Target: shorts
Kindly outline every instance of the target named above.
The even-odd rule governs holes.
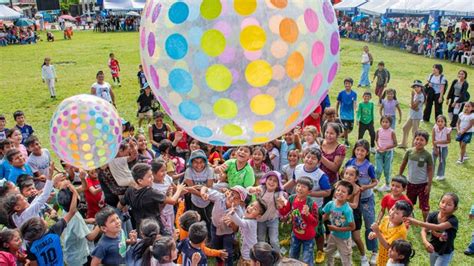
[[[149,111],[142,113],[138,113],[138,118],[141,119],[152,119],[153,113],[154,112],[150,109]]]
[[[465,143],[467,144],[471,142],[472,136],[472,132],[467,132],[461,135],[457,135],[456,137],[456,141]]]
[[[352,131],[354,126],[354,120],[345,120],[341,119],[341,121],[343,125],[345,130],[347,130]]]
[[[429,196],[424,193],[425,188],[427,185],[427,183],[420,184],[416,184],[408,183],[407,188],[407,196],[413,204],[413,206],[415,206],[418,198],[419,200],[419,206],[422,211],[428,211],[430,210],[429,201]]]
[[[355,226],[355,229],[352,231],[359,231],[361,229],[362,225],[362,215],[360,209],[356,209],[358,210],[353,210],[353,214]]]

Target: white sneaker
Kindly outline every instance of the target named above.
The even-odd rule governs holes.
[[[340,259],[340,255],[339,251],[336,251],[336,252],[334,256],[336,259]]]
[[[436,179],[438,181],[440,181],[445,180],[445,176],[437,176]]]
[[[455,162],[458,164],[462,164],[465,162],[463,160],[459,159]]]
[[[370,259],[370,264],[372,265],[376,265],[377,263],[377,258],[378,254],[374,252],[373,252]]]
[[[382,192],[386,192],[391,190],[391,187],[385,184],[386,185],[384,185],[380,188]]]
[[[363,256],[359,259],[361,259],[360,264],[361,262],[361,266],[370,266],[370,265],[366,256]]]
[[[371,153],[374,154],[376,153],[376,151],[374,147],[371,147],[370,150]]]

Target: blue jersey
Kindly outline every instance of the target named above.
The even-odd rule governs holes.
[[[24,143],[28,137],[34,133],[34,131],[32,127],[30,125],[24,124],[23,128],[18,125],[14,126],[19,130],[20,130],[22,136],[22,140],[21,144],[25,144]]]
[[[348,92],[344,90],[339,93],[337,100],[339,102],[340,106],[340,119],[345,120],[354,120],[354,104],[357,100],[357,94],[353,91]]]
[[[40,238],[32,242],[27,248],[28,253],[27,258],[33,261],[37,261],[38,266],[60,266],[64,265],[63,258],[63,254],[61,245],[60,236],[63,231],[66,227],[67,223],[64,219],[61,219],[49,229],[49,231]]]

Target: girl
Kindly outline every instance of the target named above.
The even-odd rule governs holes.
[[[270,170],[279,170],[280,168],[280,153],[279,151],[273,142],[268,142],[263,145],[267,151],[269,159],[270,157],[271,165],[268,166],[272,169]]]
[[[112,77],[115,85],[117,85],[120,87],[121,87],[120,78],[119,79],[120,71],[120,66],[119,62],[115,57],[113,53],[110,53],[109,56],[108,66],[111,72]]]
[[[400,240],[395,240],[392,244],[389,250],[389,260],[387,264],[387,266],[405,266],[409,265],[410,259],[415,255],[415,251],[412,247],[411,243],[405,240],[399,239]]]
[[[396,96],[396,92],[395,89],[389,88],[383,93],[381,102],[380,107],[380,116],[386,115],[386,116],[390,117],[391,121],[391,128],[395,130],[396,122],[396,116],[395,109],[397,109],[399,116],[398,123],[400,124],[401,123],[402,115],[401,109],[398,101]]]
[[[154,124],[150,126],[148,131],[149,137],[150,142],[151,140],[152,146],[152,150],[156,153],[155,155],[157,158],[160,154],[158,148],[160,144],[160,143],[163,139],[167,139],[169,134],[171,131],[171,127],[167,124],[163,122],[164,116],[164,114],[160,111],[156,111],[153,116],[154,120]]]
[[[46,57],[42,66],[42,77],[43,83],[46,83],[48,87],[50,94],[51,98],[56,98],[55,87],[55,82],[57,82],[57,78],[54,65],[51,64],[51,59],[48,57]]]
[[[408,135],[411,128],[413,137],[418,128],[420,121],[423,117],[423,105],[425,102],[425,96],[423,93],[423,83],[416,79],[412,85],[413,90],[411,94],[410,111],[408,119],[405,123],[403,127],[403,137],[401,142],[398,147],[401,148],[407,148]]]
[[[395,148],[397,143],[396,135],[394,129],[390,127],[394,121],[389,116],[383,115],[380,120],[381,125],[382,127],[377,130],[376,135],[376,155],[375,153],[376,166],[375,170],[377,178],[379,181],[383,171],[385,178],[385,184],[376,189],[381,192],[389,191],[390,189],[391,168],[393,160],[393,148]]]
[[[378,246],[377,248],[377,240],[371,240],[367,237],[371,231],[371,226],[375,219],[375,205],[373,189],[378,183],[375,173],[374,167],[370,162],[370,149],[369,142],[363,139],[357,141],[353,149],[352,158],[347,162],[345,166],[354,166],[358,168],[360,173],[359,177],[360,191],[361,189],[360,202],[364,223],[366,228],[365,233],[366,246],[368,250],[372,251],[372,256],[370,260],[371,265],[376,263]]]
[[[360,198],[361,188],[359,185],[358,178],[360,174],[358,168],[354,166],[347,166],[344,170],[343,175],[343,179],[351,183],[353,187],[353,192],[350,197],[348,202],[353,211],[355,227],[354,231],[352,231],[352,239],[356,244],[359,250],[361,255],[360,260],[361,258],[361,266],[369,266],[368,260],[365,253],[365,248],[360,235],[360,231],[362,223],[362,215],[360,207]]]
[[[303,143],[302,148],[303,152],[306,148],[314,147],[319,148],[319,144],[317,143],[318,131],[316,127],[311,125],[306,127],[305,127],[303,131],[303,134],[305,142]]]
[[[153,244],[160,236],[159,234],[160,230],[159,224],[154,219],[148,218],[143,220],[142,221],[140,227],[140,237],[137,242],[137,243],[132,246],[128,248],[126,255],[126,264],[134,266],[141,266],[143,262],[147,260],[142,260],[142,258],[149,257],[149,251]]]
[[[148,149],[147,144],[147,140],[145,136],[146,135],[139,133],[136,137],[138,146],[138,160],[139,162],[150,163],[155,157],[152,151]]]
[[[152,248],[150,252],[144,253],[148,256],[144,256],[143,260],[145,266],[158,265],[162,265],[171,266],[178,265],[172,262],[177,259],[178,253],[175,240],[172,237],[166,236],[160,238],[154,243]],[[150,260],[146,259],[151,256]]]
[[[157,190],[170,197],[173,196],[173,191],[176,191],[176,187],[173,182],[173,180],[170,176],[166,174],[166,166],[164,161],[158,160],[154,160],[151,164],[153,176],[153,183],[152,185],[153,189]],[[160,218],[163,226],[166,231],[170,232],[174,232],[174,222],[175,218],[173,205],[167,204],[161,209]]]
[[[15,127],[14,127],[7,132],[7,137],[13,145],[13,148],[19,150],[22,154],[25,159],[25,161],[28,157],[28,153],[26,148],[22,143],[21,145],[22,139],[22,134],[20,130]]]
[[[208,145],[209,155],[209,156],[208,160],[212,167],[216,167],[217,166],[223,162],[222,156],[220,151],[220,147],[219,147],[212,145]]]
[[[450,132],[451,134],[451,128],[446,128],[447,118],[443,115],[439,115],[436,119],[436,124],[432,130],[432,138],[433,150],[432,154],[433,160],[433,168],[435,168],[438,156],[440,160],[437,172],[436,180],[440,181],[445,179],[444,173],[445,175],[446,160],[448,152],[448,145],[451,141]]]
[[[259,242],[253,246],[250,250],[250,257],[252,261],[252,265],[258,266],[269,265],[267,266],[272,266],[279,265],[279,261],[281,256],[279,252],[271,248],[273,247],[268,244],[269,243],[263,242]]]
[[[470,143],[474,130],[474,102],[465,103],[464,112],[459,115],[459,119],[456,126],[457,130],[457,135],[456,139],[460,144],[460,157],[456,163],[461,164],[467,159],[466,152],[466,147],[468,143]]]
[[[190,137],[189,139],[189,143],[188,145],[191,153],[196,150],[203,150],[207,155],[207,146],[203,143],[196,139],[194,139]]]
[[[18,230],[7,229],[3,229],[0,233],[0,261],[2,265],[11,266],[17,266],[25,265],[28,261],[25,253],[22,249],[22,240],[18,231]],[[1,261],[5,258],[9,258],[9,261]]]
[[[426,250],[430,253],[430,266],[449,265],[450,262],[454,254],[454,240],[455,240],[458,228],[458,221],[454,213],[457,209],[459,198],[455,193],[447,192],[441,198],[438,211],[432,212],[428,215],[426,222],[419,221],[410,217],[407,218],[410,224],[422,227],[421,232],[422,240]],[[429,231],[431,234],[430,240],[428,240],[428,235]]]
[[[90,219],[95,217],[96,213],[102,208],[105,207],[105,201],[104,196],[101,185],[99,180],[97,171],[93,169],[87,171],[87,177],[85,178],[86,188],[84,192],[85,199],[87,204],[87,209],[86,218]]]
[[[291,149],[290,151],[289,149],[287,156],[288,160],[288,164],[287,164],[283,166],[281,171],[282,175],[282,180],[284,184],[293,177],[294,171],[299,162],[300,158],[300,154],[299,150],[295,149]],[[290,194],[294,194],[294,190],[290,191],[287,192]]]
[[[280,248],[279,241],[279,214],[276,205],[276,199],[283,195],[283,187],[280,173],[276,171],[270,171],[264,175],[260,181],[260,185],[258,186],[249,188],[249,194],[255,194],[263,200],[266,204],[267,210],[261,217],[257,219],[258,223],[257,228],[257,237],[258,241],[263,242],[267,241],[267,235],[271,245],[275,251],[279,253]]]
[[[115,107],[115,96],[113,90],[111,86],[108,82],[105,82],[105,76],[103,71],[98,71],[96,75],[96,81],[95,83],[91,85],[91,94],[101,98],[114,105]]]
[[[362,58],[361,56],[362,72],[361,77],[359,82],[358,87],[370,87],[369,74],[370,68],[373,62],[373,60],[372,56],[369,52],[369,50],[368,46],[364,46],[363,49]]]
[[[255,176],[255,185],[259,184],[259,179],[263,176],[268,172],[270,171],[270,167],[265,162],[268,157],[267,158],[267,153],[266,149],[261,146],[255,146],[253,149],[252,153],[252,157],[249,161],[250,166],[253,168]]]
[[[469,85],[467,81],[466,82],[467,76],[467,72],[464,70],[460,70],[458,73],[458,79],[453,81],[447,96],[448,111],[448,115],[451,120],[451,127],[455,127],[457,123],[459,113],[462,112],[465,102],[469,99],[467,89],[468,91]]]

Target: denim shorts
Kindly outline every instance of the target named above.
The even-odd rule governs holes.
[[[461,135],[459,135],[456,137],[456,141],[465,143],[467,144],[471,142],[472,136],[472,132],[467,132]]]

